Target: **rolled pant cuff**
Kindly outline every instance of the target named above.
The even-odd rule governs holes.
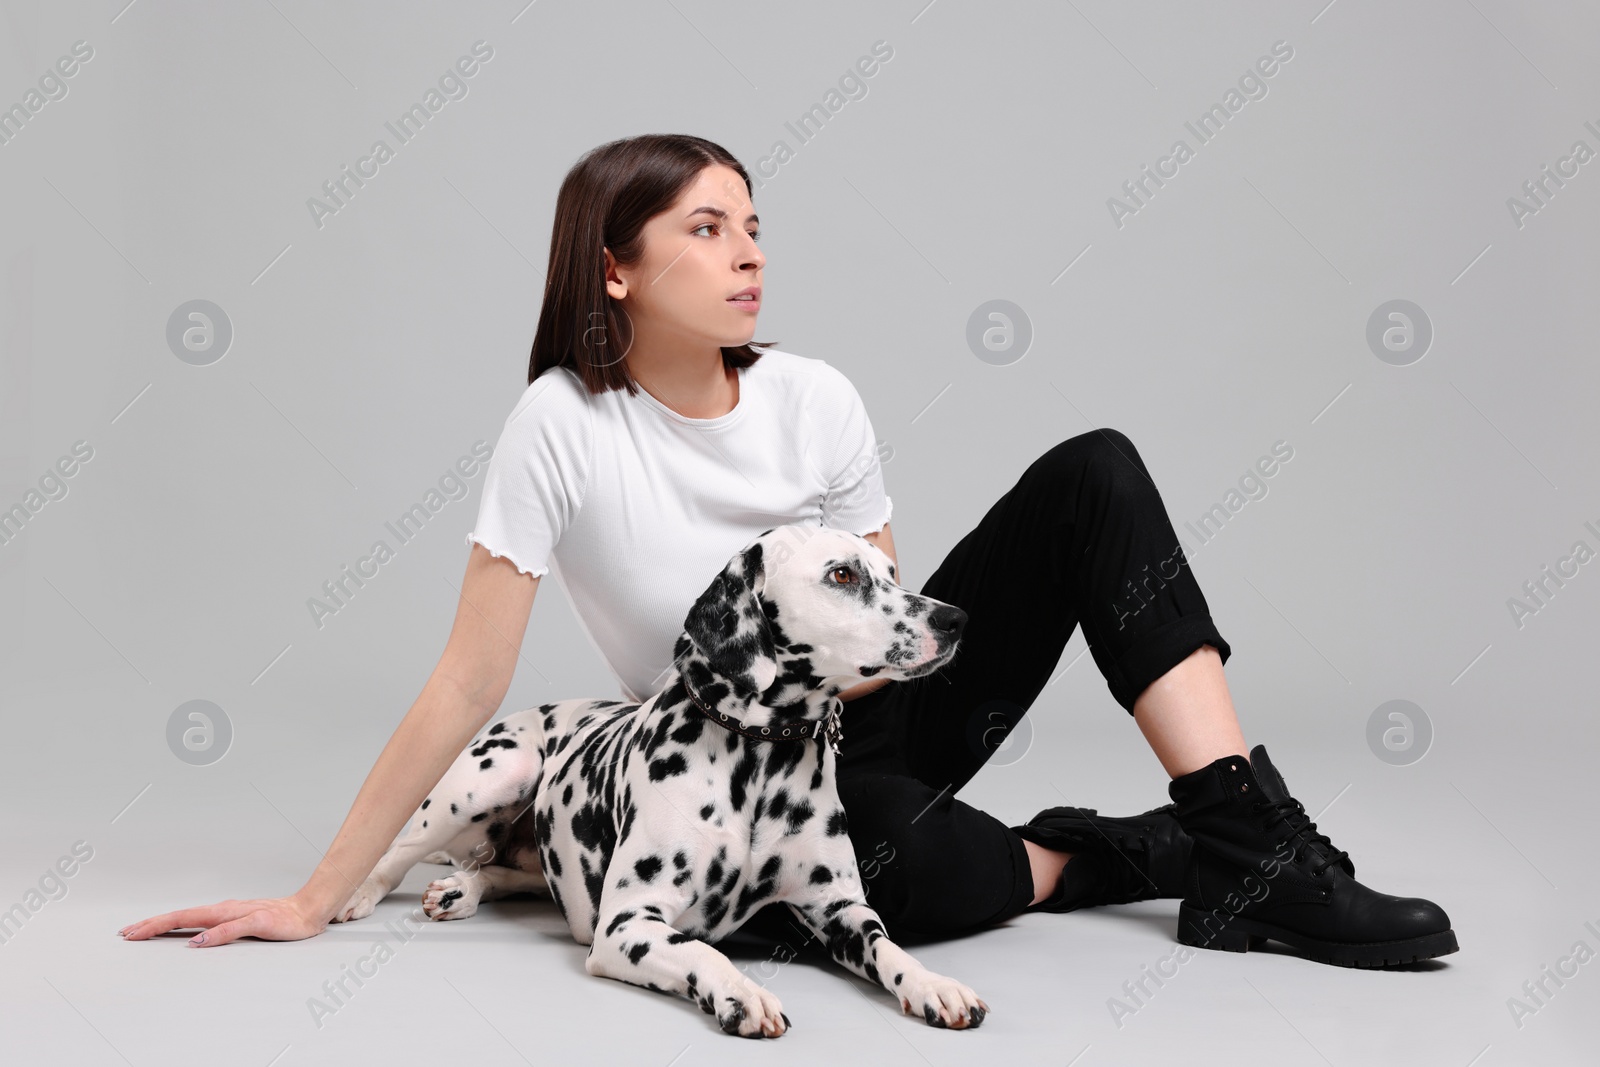
[[[1209,613],[1199,613],[1184,616],[1166,623],[1140,636],[1134,646],[1118,658],[1110,685],[1114,698],[1131,715],[1138,696],[1153,682],[1190,655],[1203,644],[1212,644],[1225,664],[1231,653],[1231,648],[1218,631]]]

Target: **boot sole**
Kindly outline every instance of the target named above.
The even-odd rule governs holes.
[[[1236,915],[1225,928],[1208,936],[1201,922],[1211,914],[1186,903],[1180,904],[1177,941],[1187,946],[1243,953],[1274,939],[1301,950],[1310,960],[1339,966],[1377,968],[1409,964],[1459,951],[1457,939],[1452,929],[1407,939],[1370,943],[1339,943],[1313,938],[1270,924]]]

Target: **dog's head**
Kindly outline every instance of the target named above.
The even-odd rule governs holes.
[[[953,658],[967,615],[961,609],[899,587],[893,563],[885,553],[860,535],[822,527],[790,525],[769,529],[733,557],[694,604],[685,621],[685,636],[706,658],[712,670],[745,693],[764,694],[777,682],[807,690],[819,688],[829,679],[890,677],[900,681],[931,673]]]

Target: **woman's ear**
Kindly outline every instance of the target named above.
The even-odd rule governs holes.
[[[708,660],[712,671],[741,692],[759,697],[773,685],[779,669],[770,625],[758,596],[766,583],[762,543],[758,540],[735,556],[698,599],[685,619],[685,634]]]
[[[604,266],[604,278],[608,295],[613,299],[620,301],[626,297],[628,289],[627,281],[620,274],[614,257],[608,248],[603,248]]]

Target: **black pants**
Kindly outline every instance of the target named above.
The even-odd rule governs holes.
[[[1214,624],[1149,472],[1128,437],[1107,427],[1069,438],[1041,455],[947,556],[919,592],[963,609],[969,617],[953,662],[934,674],[905,682],[892,682],[845,704],[838,785],[867,898],[897,942],[951,937],[1003,921],[1025,911],[1035,895],[1031,868],[1022,840],[1007,825],[955,796],[1011,732],[1046,685],[1075,627],[1082,624],[1090,650],[1115,699],[1130,715],[1141,690],[1206,643],[1226,661],[1232,651]],[[750,924],[755,937],[793,939],[794,917],[774,914],[782,905],[765,909]]]

